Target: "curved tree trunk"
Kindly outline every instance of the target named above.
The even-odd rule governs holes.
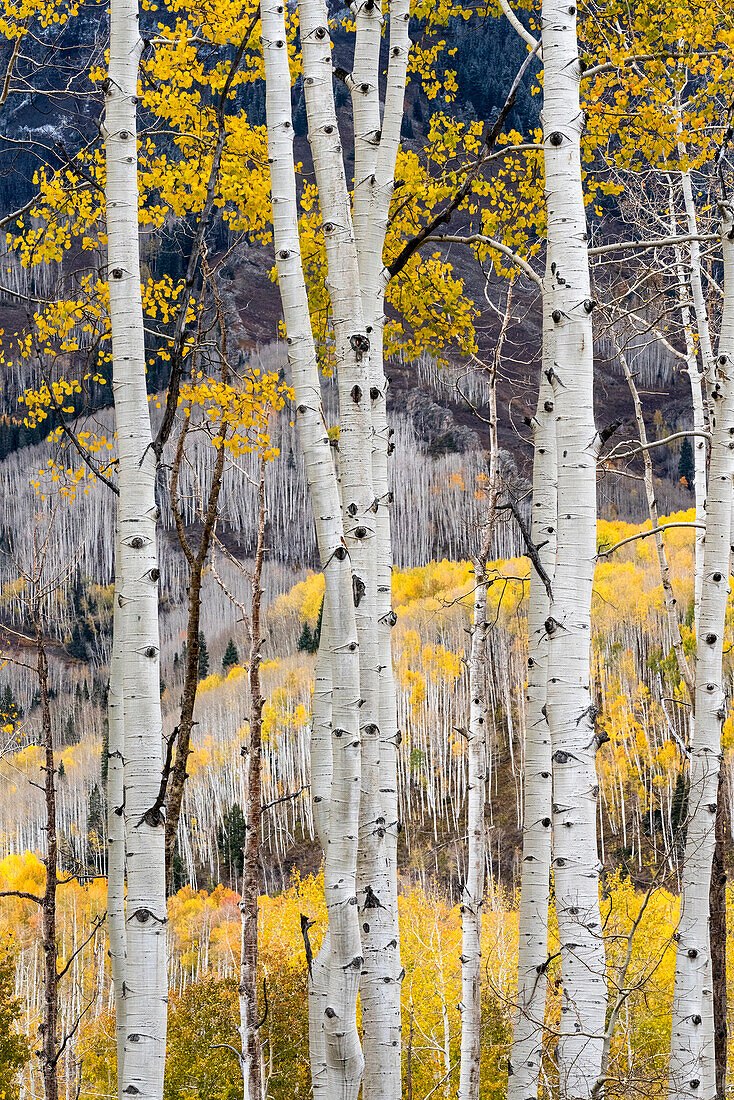
[[[695,725],[691,736],[687,833],[681,896],[681,913],[677,936],[676,968],[671,1041],[670,1096],[676,1100],[685,1097],[712,1100],[716,1095],[714,1024],[709,923],[709,897],[715,842],[722,723],[726,715],[726,698],[722,672],[725,617],[729,587],[732,480],[734,473],[734,451],[731,447],[734,424],[734,242],[729,238],[734,224],[731,205],[722,206],[722,244],[724,259],[724,298],[719,353],[711,393],[711,455],[708,486],[702,592],[697,634]]]
[[[117,622],[124,714],[124,811],[127,878],[126,953],[124,985],[126,1031],[121,1095],[161,1100],[164,1080],[167,997],[165,922],[164,822],[161,813],[152,813],[160,786],[162,761],[156,533],[155,471],[146,388],[144,336],[139,263],[136,119],[138,64],[142,47],[136,0],[112,0],[109,75],[105,86],[106,104],[104,131],[107,172],[106,193],[110,311],[118,459],[118,566],[114,595],[120,612]]]
[[[596,556],[596,467],[599,442],[593,421],[593,345],[586,223],[580,160],[580,137],[583,121],[579,100],[580,63],[578,53],[575,6],[553,0],[544,0],[542,11],[544,75],[543,122],[548,222],[548,263],[544,309],[554,327],[554,382],[558,468],[558,542],[550,612],[545,626],[549,636],[547,702],[553,761],[553,811],[555,891],[562,965],[563,995],[558,1053],[561,1093],[566,1100],[587,1099],[600,1076],[607,992],[598,888],[600,867],[596,831],[598,787],[595,766],[597,744],[590,664],[592,586]]]

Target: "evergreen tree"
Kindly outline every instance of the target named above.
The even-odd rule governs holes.
[[[67,718],[65,729],[65,743],[68,745],[73,745],[78,744],[80,739],[77,733],[73,714],[71,711]]]
[[[243,870],[244,850],[246,839],[246,823],[244,814],[239,804],[234,803],[224,816],[222,825],[218,833],[218,848],[223,865],[228,869],[231,878],[233,874],[240,876]]]
[[[104,818],[104,800],[98,784],[94,784],[89,796],[87,820],[87,863],[90,869],[94,872],[105,869]]]
[[[313,634],[308,621],[304,621],[302,629],[297,645],[298,651],[309,652],[313,652]]]
[[[681,480],[685,479],[686,484],[689,488],[693,488],[695,472],[693,450],[689,436],[685,437],[682,444],[679,458],[678,469],[678,475]]]
[[[239,663],[239,657],[237,648],[232,638],[230,638],[225,651],[222,662],[222,666],[225,673],[229,671],[230,668]]]
[[[0,1096],[8,1100],[16,1100],[20,1097],[18,1074],[30,1059],[30,1049],[26,1039],[17,1033],[17,1028],[22,1016],[22,1006],[19,999],[15,997],[15,968],[8,944],[0,945]]]
[[[198,679],[201,680],[207,676],[209,671],[209,656],[204,633],[200,630],[199,635],[198,673]]]
[[[685,851],[688,821],[689,784],[685,774],[682,770],[677,777],[672,800],[670,814],[670,823],[679,857],[682,858]]]
[[[298,643],[298,650],[314,654],[318,652],[320,642],[323,612],[323,598],[322,600],[316,624],[313,630],[306,620],[303,625],[300,637]]]
[[[311,653],[317,653],[319,648],[321,636],[324,600],[322,599],[316,624],[313,632]]]

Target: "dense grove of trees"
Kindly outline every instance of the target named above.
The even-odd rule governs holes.
[[[731,561],[734,503],[734,208],[731,197],[734,8],[700,3],[574,5],[558,0],[482,9],[458,0],[361,0],[343,11],[318,0],[168,0],[164,3],[6,0],[0,13],[3,231],[0,576],[0,1097],[313,1097],[317,1100],[650,1098],[724,1100],[729,1065],[727,883],[731,829]]]

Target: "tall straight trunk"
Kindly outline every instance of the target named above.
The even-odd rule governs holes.
[[[261,769],[263,699],[260,674],[262,638],[261,631],[262,572],[265,550],[265,479],[266,461],[261,458],[258,492],[258,527],[255,558],[252,576],[252,598],[250,620],[250,646],[248,668],[248,679],[250,698],[250,733],[246,763],[246,785],[245,836],[242,891],[239,905],[241,916],[241,958],[239,992],[243,1083],[243,1100],[262,1100],[261,1050],[258,1033],[257,969],[258,959],[258,912],[261,818],[262,814]]]
[[[542,7],[544,78],[543,123],[548,224],[548,266],[544,306],[554,327],[554,384],[556,423],[558,516],[556,562],[547,630],[549,636],[547,702],[553,762],[553,808],[555,893],[562,967],[563,990],[558,1054],[561,1092],[566,1100],[588,1099],[600,1075],[606,1007],[605,957],[598,889],[600,867],[596,831],[598,786],[595,765],[597,743],[590,663],[592,590],[596,553],[596,470],[599,442],[593,419],[593,345],[587,237],[580,157],[580,138],[583,121],[579,100],[580,73],[575,6],[556,0],[544,0]]]
[[[724,807],[722,796],[722,782],[720,779],[716,831],[716,843],[713,864],[710,897],[710,930],[712,946],[712,977],[717,1095],[723,1099],[725,1088],[728,1046],[726,933],[726,892]],[[689,247],[690,265],[689,279],[704,379],[715,379],[715,363],[701,269],[700,246],[698,240],[691,240]],[[680,173],[687,232],[693,237],[698,236],[698,220],[690,170]],[[703,440],[697,440],[695,454],[703,456],[703,474],[696,465],[696,497],[698,514],[699,483],[703,488],[705,497],[705,464],[706,448]],[[687,153],[684,142],[679,140],[678,151],[682,159]],[[702,411],[694,404],[694,415],[703,423]],[[701,406],[703,402],[703,387],[700,381]]]
[[[663,533],[658,531],[654,536],[669,631],[681,678],[685,684],[692,702],[694,697],[694,680],[683,647],[677,603],[671,580]],[[659,511],[655,494],[653,466],[648,447],[648,441],[642,406],[636,384],[625,355],[617,343],[616,349],[632,398],[642,455],[644,486],[652,531],[656,532],[660,525]]]
[[[120,612],[117,624],[122,680],[124,735],[124,809],[127,882],[126,932],[127,946],[124,974],[126,1037],[120,1095],[162,1100],[165,1063],[167,988],[165,934],[166,913],[163,815],[153,811],[161,781],[162,757],[159,654],[158,577],[156,545],[155,456],[152,446],[146,386],[144,335],[139,261],[136,113],[138,65],[142,47],[136,0],[111,0],[110,64],[105,84],[106,106],[104,129],[107,175],[106,194],[110,312],[118,460],[118,539],[115,596]]]
[[[528,599],[528,667],[526,697],[522,864],[519,914],[518,977],[515,1018],[508,1084],[508,1100],[526,1100],[537,1095],[543,1048],[547,974],[548,913],[550,893],[552,777],[551,744],[546,707],[548,668],[548,636],[546,625],[550,608],[550,595],[536,569],[531,570]],[[556,463],[556,431],[552,381],[554,324],[550,315],[552,303],[544,303],[542,364],[536,413],[532,424],[534,443],[531,536],[547,576],[552,579],[555,567],[557,510]]]
[[[310,746],[310,769],[312,806],[315,833],[325,854],[329,843],[329,813],[332,767],[331,737],[332,711],[331,592],[326,586],[322,610],[320,639],[315,671]],[[328,1096],[327,1083],[327,1065],[324,1026],[325,1012],[328,1002],[328,988],[330,953],[328,929],[320,948],[309,969],[309,1048],[314,1099],[321,1100]]]
[[[481,939],[485,878],[486,841],[485,816],[487,755],[486,750],[486,635],[487,631],[486,612],[487,591],[486,558],[478,556],[474,563],[475,588],[469,663],[470,714],[467,735],[467,796],[468,802],[467,825],[467,877],[462,889],[461,901],[462,935],[461,965],[462,969],[460,1078],[458,1100],[479,1100],[481,1057]]]
[[[125,862],[124,783],[124,715],[121,650],[121,611],[119,601],[115,599],[113,610],[113,638],[110,668],[107,714],[108,719],[107,764],[107,918],[110,962],[114,992],[116,1037],[117,1078],[120,1088],[123,1077],[125,1034],[125,1001],[123,989],[126,958],[125,900],[124,892]],[[116,554],[115,578],[119,573],[119,560]]]
[[[380,46],[383,17],[378,3],[362,0],[357,9],[354,66],[348,81],[352,95],[354,126],[354,223],[362,309],[370,343],[369,384],[372,436],[372,485],[375,511],[373,556],[376,564],[376,586],[371,623],[366,623],[364,632],[376,640],[376,737],[364,739],[367,782],[363,780],[358,896],[365,963],[360,988],[365,1066],[363,1084],[364,1100],[398,1100],[401,1094],[401,987],[403,974],[400,955],[397,885],[398,800],[397,795],[397,751],[399,740],[391,636],[395,619],[391,603],[392,550],[388,461],[392,449],[387,414],[387,380],[384,367],[384,296],[387,274],[383,266],[383,253],[403,115],[409,51],[409,0],[392,0],[389,6],[389,55],[383,114],[380,118]]]
[[[266,85],[266,113],[273,208],[274,242],[299,432],[313,506],[321,565],[325,578],[325,629],[321,643],[330,657],[331,712],[327,719],[324,707],[319,705],[320,737],[312,748],[321,770],[311,773],[317,829],[329,825],[326,840],[325,890],[329,922],[328,938],[311,969],[309,1005],[323,1007],[320,1026],[310,1013],[313,1093],[334,1100],[348,1100],[358,1093],[362,1069],[362,1055],[356,1023],[356,1001],[361,961],[356,901],[356,866],[361,760],[360,735],[360,671],[351,564],[342,523],[340,496],[321,400],[319,377],[300,252],[290,97],[290,80],[283,6],[266,1],[261,7]],[[329,36],[324,23],[302,22],[302,39],[310,35],[316,43]],[[327,763],[322,735],[325,722],[330,721],[330,759]],[[331,79],[330,57],[328,67],[321,62],[321,80]],[[327,994],[322,996],[324,969],[328,966]],[[321,137],[338,142],[336,128]]]
[[[701,270],[700,242],[692,238],[688,245],[690,260],[689,282],[704,374],[706,378],[713,379],[715,371],[715,363]],[[697,213],[690,169],[686,169],[680,175],[686,224],[686,232],[695,239],[699,233]],[[681,135],[677,144],[679,159],[684,160],[689,152]],[[681,112],[680,95],[676,92],[677,119],[680,133],[681,125]]]
[[[487,560],[490,555],[496,520],[499,492],[499,457],[497,411],[497,378],[506,330],[511,316],[512,288],[510,283],[504,319],[496,346],[492,365],[487,367],[489,390],[488,398],[490,459],[487,515],[482,527],[480,548],[473,559],[475,588],[469,663],[469,722],[467,732],[467,877],[462,889],[461,903],[462,931],[461,971],[462,977],[459,1100],[479,1100],[481,1072],[481,957],[482,917],[485,887],[486,836],[485,819],[487,779],[487,728],[486,717],[488,710],[486,661]]]
[[[56,801],[56,773],[48,685],[48,667],[40,621],[37,616],[36,624],[37,673],[41,699],[43,742],[45,758],[44,775],[44,788],[46,807],[46,854],[45,858],[46,880],[41,906],[42,920],[42,939],[44,959],[43,1006],[42,1022],[40,1026],[41,1040],[40,1056],[44,1090],[44,1100],[58,1100],[59,1093],[58,1076],[58,1059],[60,1054],[58,1028],[58,989],[56,911],[56,897],[58,882],[58,847]]]
[[[358,256],[335,108],[328,15],[325,0],[300,0],[305,100],[309,135],[323,224],[330,298],[333,318],[339,403],[339,464],[344,534],[351,561],[360,659],[360,690],[361,788],[354,799],[358,814],[358,839],[354,899],[345,896],[344,917],[338,932],[342,941],[337,953],[337,929],[330,923],[331,981],[343,993],[345,967],[354,982],[340,1008],[331,1002],[327,1010],[326,1038],[329,1075],[337,1088],[345,1088],[345,1097],[358,1092],[360,1079],[345,1080],[339,1051],[342,1029],[356,1021],[356,996],[361,988],[364,1032],[371,1046],[370,1069],[376,1076],[391,1055],[390,1040],[383,1046],[374,1032],[380,1026],[386,985],[395,981],[398,975],[384,974],[380,958],[383,947],[395,935],[391,920],[381,921],[389,899],[388,867],[376,851],[386,826],[380,808],[381,765],[375,622],[377,573],[376,562],[375,497],[372,482],[372,435],[370,381],[371,334],[364,317]],[[330,843],[335,843],[333,797]],[[384,924],[380,937],[374,936],[373,925]],[[329,1008],[336,1012],[337,1025],[329,1022]],[[359,911],[351,913],[352,899],[358,901]]]
[[[676,246],[674,250],[676,258],[677,293],[680,305],[686,351],[686,370],[691,388],[694,430],[698,433],[693,442],[694,464],[694,492],[696,516],[696,523],[700,525],[695,533],[694,598],[694,618],[697,627],[702,591],[705,532],[707,464],[707,451],[705,439],[704,375],[699,366],[689,303],[689,281],[683,259],[682,246]],[[670,191],[671,220],[671,234],[675,237],[677,226],[674,206],[675,198],[672,185]],[[700,327],[705,323],[697,314],[697,321]],[[707,324],[704,330],[708,337]]]
[[[725,770],[721,768],[719,778],[716,824],[715,828],[716,840],[713,860],[709,902],[711,951],[716,1093],[717,1100],[725,1100],[728,1052],[727,972],[726,959],[727,942],[726,874],[726,840],[727,832],[726,809],[726,789]]]
[[[711,392],[711,453],[708,486],[702,592],[697,634],[695,723],[690,746],[688,818],[681,898],[681,914],[677,934],[676,967],[671,1040],[670,1098],[694,1097],[698,1100],[713,1100],[716,1094],[714,1024],[709,917],[711,873],[715,847],[721,731],[727,710],[723,675],[723,640],[729,584],[732,493],[734,457],[731,441],[734,430],[734,242],[730,237],[734,224],[732,207],[722,203],[722,244],[724,263],[724,294],[719,352]]]

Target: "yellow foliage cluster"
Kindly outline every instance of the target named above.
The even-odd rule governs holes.
[[[634,1080],[636,1067],[644,1066],[651,1097],[662,1097],[674,967],[673,933],[677,923],[677,898],[657,888],[648,898],[617,874],[605,882],[600,899],[608,945],[608,977],[614,990],[633,924],[645,907],[634,939],[626,985],[632,992],[612,1048],[609,1094],[616,1099],[622,1093],[615,1083]],[[405,884],[399,902],[402,961],[405,968],[402,996],[403,1030],[403,1072],[410,1072],[415,1095],[427,1095],[456,1064],[460,1037],[461,923],[459,908],[439,892]],[[266,1033],[288,1063],[290,1081],[307,1077],[306,1003],[303,994],[306,966],[300,914],[315,922],[310,934],[315,951],[327,924],[322,878],[297,878],[277,897],[261,897],[259,913],[260,968],[271,992]],[[170,898],[168,932],[173,1002],[193,983],[237,975],[239,963],[240,921],[235,891],[219,885],[210,891],[184,888]],[[517,900],[490,883],[482,927],[484,1058],[481,1091],[482,1100],[500,1100],[505,1091],[517,958]],[[81,955],[79,995],[104,992],[82,1024],[82,1049],[87,1049],[81,1097],[89,1100],[115,1061],[111,1043],[102,1041],[111,1025],[104,1007],[110,980],[107,953],[90,948]],[[101,878],[81,887],[75,879],[59,889],[59,940],[62,964],[86,935],[92,918],[104,913],[105,883]],[[21,970],[37,965],[41,957],[41,931],[38,907],[23,899],[5,899],[0,914],[0,939],[12,930]],[[0,860],[0,890],[20,890],[37,894],[44,888],[45,870],[37,856],[27,853]],[[550,1018],[558,1017],[560,996],[555,920],[551,912]],[[31,1034],[39,1021],[32,1011],[27,1026]],[[550,1057],[546,1069],[552,1083],[554,1073]],[[296,1047],[285,1038],[297,1035]]]

